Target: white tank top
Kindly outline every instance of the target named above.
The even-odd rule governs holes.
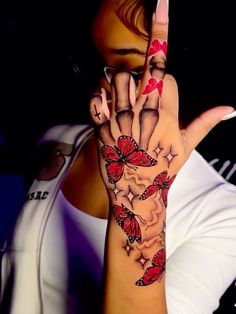
[[[59,314],[57,309],[61,309],[61,313],[98,313],[98,305],[101,298],[100,290],[104,253],[105,236],[107,224],[107,220],[88,215],[75,207],[66,199],[61,191],[59,191],[46,227],[42,249],[42,269],[44,288],[43,290],[46,301],[48,312],[43,314],[53,314],[53,309]]]

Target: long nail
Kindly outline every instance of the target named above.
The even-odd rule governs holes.
[[[232,118],[236,117],[236,110],[231,113],[226,115],[221,118],[222,121],[231,119]]]
[[[155,13],[154,12],[156,22],[160,24],[166,24],[168,20],[168,0],[158,0],[158,1]]]

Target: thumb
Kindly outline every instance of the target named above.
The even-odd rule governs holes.
[[[187,127],[184,132],[185,139],[190,150],[190,151],[194,149],[202,140],[220,121],[225,120],[226,116],[235,111],[236,110],[232,107],[228,106],[218,106],[207,110],[207,111],[201,114],[190,123]]]

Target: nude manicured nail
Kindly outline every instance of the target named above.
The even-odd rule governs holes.
[[[158,0],[158,1],[155,13],[155,19],[157,23],[162,24],[166,24],[168,20],[168,0]]]
[[[221,118],[222,121],[230,119],[236,117],[236,110],[231,113],[226,115]]]

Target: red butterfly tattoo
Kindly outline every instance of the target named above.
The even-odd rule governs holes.
[[[165,269],[165,262],[166,256],[164,247],[155,254],[152,260],[152,266],[148,267],[145,272],[142,278],[137,281],[136,284],[138,286],[146,286],[151,284],[158,280],[160,281],[162,275]]]
[[[156,88],[160,97],[161,96],[163,87],[163,80],[156,81],[158,80],[154,77],[151,77],[148,81],[147,86],[146,84],[145,88],[143,92],[143,95],[147,95],[154,91]]]
[[[167,204],[167,199],[168,191],[176,176],[177,175],[173,175],[170,179],[170,177],[167,177],[167,171],[163,171],[155,177],[155,178],[152,185],[148,186],[143,193],[139,198],[140,200],[144,200],[146,199],[155,193],[160,190],[161,197],[166,208]]]
[[[139,244],[141,241],[141,232],[139,224],[136,218],[138,218],[139,219],[141,223],[145,224],[146,221],[139,215],[136,215],[122,204],[121,205],[121,206],[117,205],[113,205],[113,214],[115,218],[116,221],[126,234],[128,237],[130,242],[132,243],[136,240]]]
[[[162,41],[162,42],[157,39],[154,39],[153,42],[152,42],[148,52],[148,56],[150,56],[156,54],[161,51],[164,55],[166,58],[167,52],[167,42],[166,40]]]
[[[113,147],[108,145],[104,145],[101,150],[103,159],[107,162],[106,167],[109,183],[115,183],[120,180],[123,174],[124,170],[124,165],[131,166],[137,166],[148,167],[156,165],[157,161],[150,156],[143,150],[139,149],[138,145],[132,137],[128,136],[120,136],[117,142],[118,146]]]

